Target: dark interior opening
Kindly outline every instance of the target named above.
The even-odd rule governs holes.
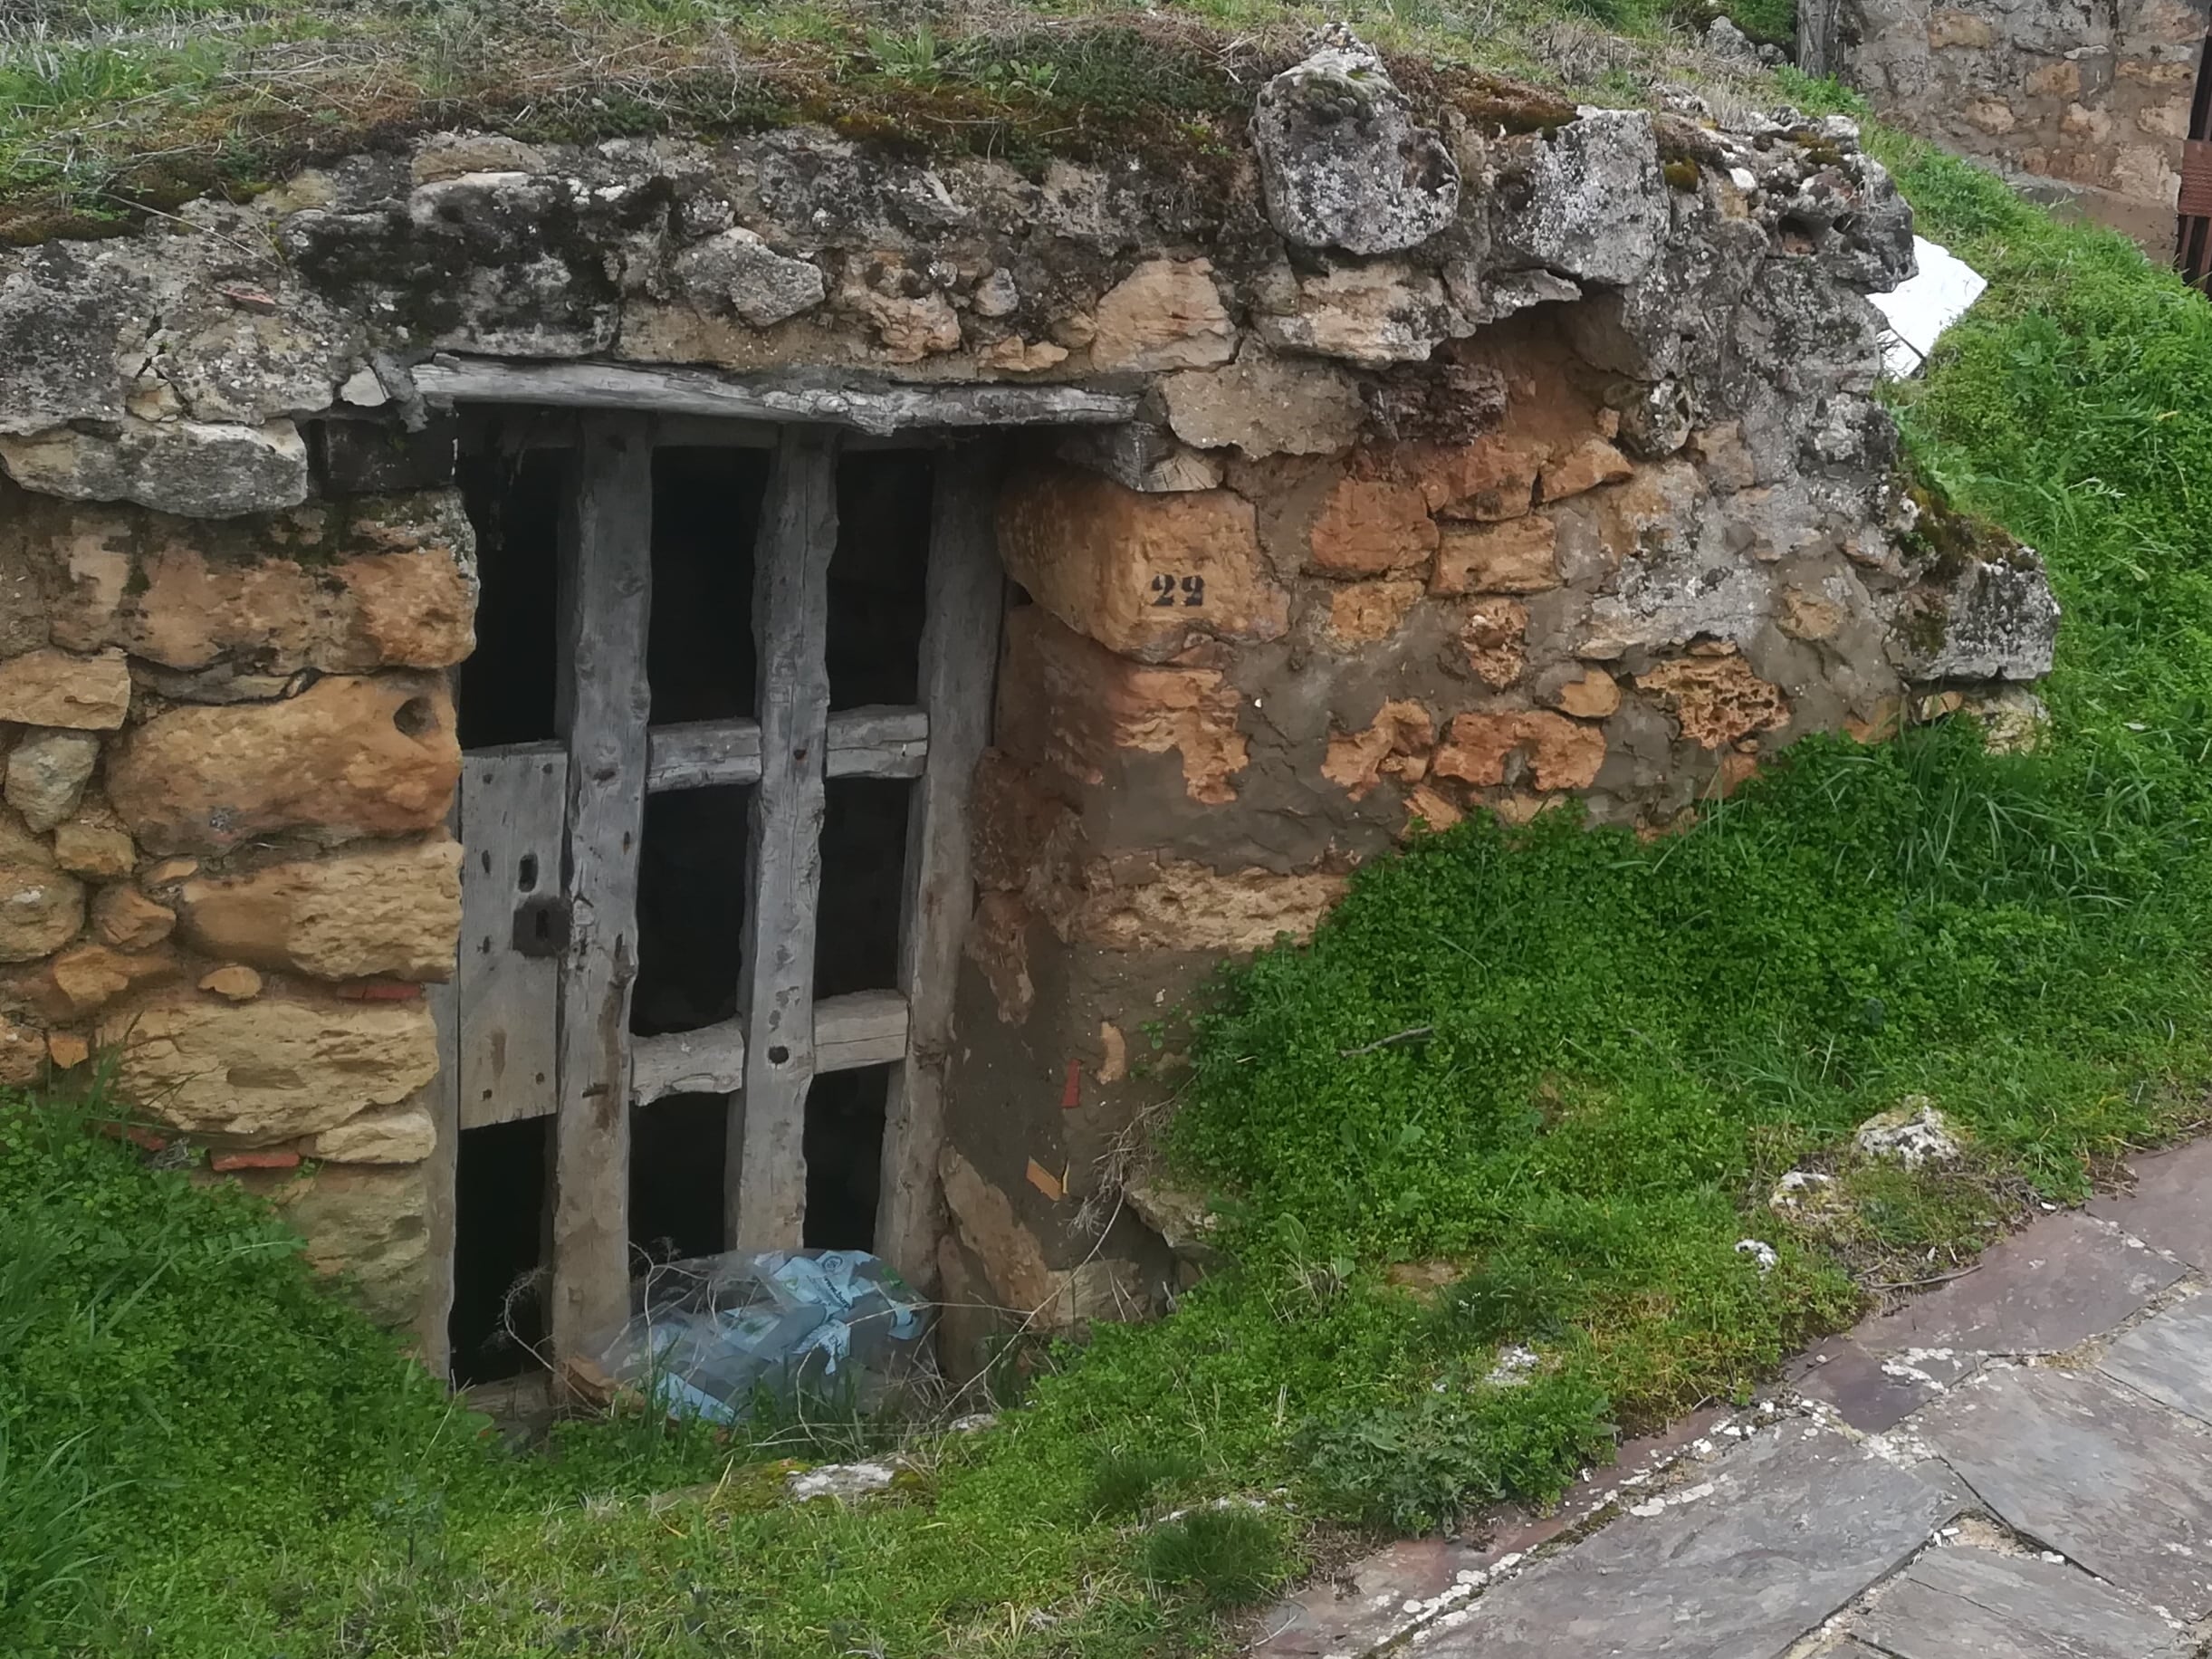
[[[766,451],[730,447],[668,447],[655,450],[653,469],[652,586],[647,656],[652,724],[754,715],[756,658],[752,619],[753,553],[771,460]]]
[[[918,700],[919,650],[925,604],[924,590],[935,456],[928,451],[863,450],[843,456],[838,472],[838,536],[829,571],[826,649],[832,710],[881,704],[911,705]]]
[[[549,1212],[552,1118],[546,1117],[464,1130],[458,1138],[455,1222],[454,1297],[448,1328],[454,1383],[463,1386],[516,1376],[535,1367],[546,1338],[546,1299],[539,1271],[545,1261]]]
[[[887,1092],[892,1068],[877,1066],[819,1075],[811,1082],[807,1103],[803,1144],[806,1166],[806,1204],[802,1238],[807,1248],[874,1250]]]
[[[552,739],[556,734],[559,513],[572,452],[552,448],[512,449],[503,454],[493,447],[462,456],[457,470],[465,508],[475,532],[481,590],[475,621],[476,646],[459,668],[458,737],[464,750]]]
[[[723,1198],[725,1146],[730,1121],[729,1097],[718,1094],[686,1094],[666,1097],[633,1112],[629,1200],[631,1243],[655,1262],[712,1254],[724,1248]]]
[[[835,778],[827,782],[825,821],[820,839],[821,859],[814,992],[817,998],[895,987],[908,812],[914,785],[905,779]]]
[[[729,1019],[736,1013],[742,941],[750,887],[745,868],[750,785],[721,785],[647,796],[639,859],[637,910],[638,975],[633,992],[630,1029],[637,1036],[691,1031]]]

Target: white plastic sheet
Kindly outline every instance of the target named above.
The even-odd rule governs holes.
[[[1886,321],[1882,340],[1885,371],[1894,379],[1906,379],[1920,371],[1941,333],[1968,310],[1987,286],[1987,280],[1944,247],[1915,235],[1917,274],[1889,292],[1869,296]]]

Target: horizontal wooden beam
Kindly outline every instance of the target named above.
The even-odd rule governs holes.
[[[1072,385],[909,384],[814,371],[740,377],[706,369],[593,362],[517,362],[441,353],[412,370],[417,388],[426,398],[451,402],[488,402],[829,425],[873,434],[986,427],[1120,423],[1134,418],[1140,398],[1136,390],[1100,389]]]
[[[910,778],[920,776],[924,767],[931,727],[927,712],[920,707],[869,705],[829,714],[827,775],[832,779],[845,777]]]
[[[742,1087],[745,1044],[742,1020],[733,1019],[690,1031],[632,1039],[631,1095],[638,1106],[678,1093],[732,1094]]]
[[[817,1074],[899,1061],[905,1057],[909,1021],[907,999],[895,990],[861,992],[824,999],[814,1004]]]
[[[742,1020],[733,1019],[695,1031],[632,1039],[631,1096],[638,1106],[678,1093],[732,1094],[742,1088],[745,1045]],[[817,1074],[895,1062],[905,1057],[908,1024],[907,1000],[896,991],[870,991],[822,999],[814,1004]]]
[[[758,724],[747,718],[683,723],[654,728],[648,734],[647,789],[654,792],[758,782],[761,772]],[[924,768],[928,739],[928,714],[919,708],[876,705],[832,713],[828,718],[828,777],[917,777]]]

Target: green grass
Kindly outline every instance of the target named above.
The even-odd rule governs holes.
[[[1814,740],[1687,832],[1652,844],[1546,818],[1520,831],[1471,823],[1370,867],[1309,946],[1279,948],[1223,979],[1197,1013],[1173,1155],[1219,1197],[1237,1270],[1200,1285],[1169,1319],[1062,1350],[994,1432],[911,1444],[916,1474],[864,1510],[778,1501],[781,1439],[728,1446],[635,1419],[566,1430],[543,1456],[509,1455],[357,1318],[316,1291],[278,1225],[244,1198],[203,1190],[44,1107],[8,1105],[0,1131],[0,1651],[25,1654],[527,1659],[534,1654],[1058,1655],[1120,1659],[1233,1648],[1221,1610],[1271,1591],[1320,1521],[1412,1527],[1452,1521],[1501,1495],[1542,1503],[1626,1431],[1752,1386],[1794,1344],[1855,1316],[1862,1278],[1910,1279],[1964,1259],[2036,1200],[2078,1198],[2104,1161],[2198,1127],[2212,1064],[2212,779],[2211,309],[2112,236],[2058,225],[1965,165],[1877,134],[1924,224],[1992,278],[1990,293],[1897,403],[1918,465],[1961,506],[1995,516],[2047,555],[2065,612],[2047,740],[2035,753],[1989,756],[1955,723],[1877,747]],[[1851,1127],[1910,1093],[1928,1094],[1971,1134],[1965,1167],[1914,1176],[1852,1159]],[[1788,1220],[1763,1207],[1771,1182],[1792,1165],[1836,1175],[1837,1213]],[[1427,1300],[1390,1286],[1394,1262],[1451,1261],[1451,1290]],[[1518,1384],[1496,1369],[1514,1344],[1539,1356]],[[1266,1510],[1204,1507],[1227,1494],[1263,1495]],[[1771,1272],[1735,1247],[1748,1237],[1775,1247]],[[1430,1036],[1345,1056],[1415,1026]]]

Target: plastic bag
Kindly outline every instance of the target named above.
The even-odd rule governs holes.
[[[827,1396],[862,1411],[873,1410],[919,1360],[930,1309],[880,1258],[856,1251],[728,1252],[658,1265],[634,1290],[635,1314],[602,1352],[601,1362],[613,1376],[639,1389],[671,1413],[729,1424],[745,1419],[761,1390],[780,1401]]]

